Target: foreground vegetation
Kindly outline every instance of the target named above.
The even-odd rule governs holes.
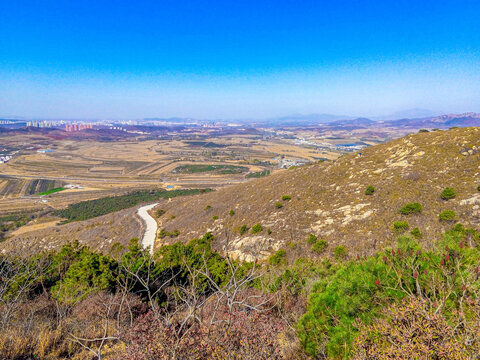
[[[136,238],[125,251],[115,244],[110,255],[99,254],[75,243],[64,246],[58,253],[46,253],[27,259],[1,256],[0,264],[0,358],[28,359],[32,358],[51,359],[65,358],[84,359],[100,358],[121,359],[206,359],[245,358],[282,359],[278,336],[286,330],[286,324],[276,312],[274,298],[260,290],[261,279],[256,265],[249,263],[239,264],[212,251],[210,244],[213,238],[209,233],[202,238],[193,240],[187,246],[179,243],[163,247],[153,258],[139,247]]]
[[[75,243],[64,246],[59,252],[44,253],[28,259],[1,256],[0,264],[0,358],[63,358],[88,359],[95,358],[124,359],[276,359],[328,358],[337,359],[386,359],[409,358],[474,359],[480,351],[480,284],[479,259],[480,232],[456,224],[429,249],[423,249],[413,236],[400,235],[394,248],[388,248],[374,256],[349,260],[314,260],[302,258],[288,261],[288,250],[279,250],[264,264],[236,262],[213,251],[211,247],[213,236],[209,233],[186,244],[177,243],[163,247],[152,257],[140,248],[135,238],[127,249],[115,244],[108,255],[94,252]],[[313,245],[322,240],[312,239]]]
[[[106,197],[93,200],[84,201],[70,205],[65,209],[55,211],[54,215],[59,216],[66,219],[65,222],[78,221],[86,220],[92,218],[128,208],[143,203],[155,201],[163,199],[173,198],[179,196],[192,195],[212,191],[209,189],[189,189],[185,190],[179,190],[165,191],[167,190],[137,191],[119,196]]]
[[[359,359],[410,358],[434,358],[463,359],[474,358],[480,352],[480,337],[477,329],[480,324],[480,294],[479,267],[480,253],[477,247],[480,243],[480,233],[457,224],[438,241],[433,249],[425,250],[410,236],[399,237],[397,247],[388,249],[375,256],[336,265],[330,276],[316,283],[310,295],[307,310],[298,323],[298,333],[304,347],[309,354],[316,357],[343,358],[352,356]],[[393,336],[384,337],[387,332]]]

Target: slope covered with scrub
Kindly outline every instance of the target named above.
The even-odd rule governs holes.
[[[348,256],[367,255],[392,244],[399,233],[419,229],[415,232],[423,245],[428,247],[455,219],[470,227],[480,224],[480,128],[472,128],[457,128],[445,131],[422,132],[365,149],[360,153],[350,154],[332,162],[326,162],[287,170],[274,175],[198,196],[173,199],[160,205],[152,212],[158,219],[161,237],[155,245],[178,241],[187,241],[210,230],[216,237],[215,248],[222,250],[227,242],[229,252],[239,258],[247,260],[266,258],[279,249],[286,249],[288,257],[316,256],[307,240],[310,233],[327,242],[322,256],[332,256],[336,246],[346,246]],[[421,212],[405,215],[398,210],[408,203],[421,203]],[[448,200],[442,199],[440,195],[445,187],[451,187],[457,196]],[[445,210],[455,211],[454,220],[439,220],[440,213]],[[394,221],[408,222],[408,229],[393,230]],[[372,195],[364,194],[368,186],[375,187]],[[254,224],[260,224],[261,228],[257,226],[258,232],[252,231]]]

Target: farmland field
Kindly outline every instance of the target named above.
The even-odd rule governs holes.
[[[58,187],[60,187],[61,182],[53,180],[39,179],[35,179],[30,182],[29,188],[27,194],[31,195],[38,194],[42,194]]]
[[[178,167],[173,170],[173,172],[178,173],[182,173],[187,174],[208,172],[212,173],[227,174],[235,174],[249,171],[248,170],[248,167],[243,166],[225,165],[219,165],[208,164],[204,165],[183,165]]]
[[[166,189],[171,191],[207,188],[216,189],[285,170],[279,169],[279,162],[285,159],[313,162],[321,158],[336,159],[341,153],[300,145],[293,141],[294,137],[283,135],[289,130],[284,130],[277,136],[267,129],[268,136],[261,135],[263,131],[238,131],[192,128],[184,134],[180,132],[157,137],[145,136],[138,139],[134,137],[110,138],[106,140],[90,139],[86,140],[65,138],[64,134],[48,137],[48,133],[38,134],[18,133],[14,135],[0,135],[5,151],[16,151],[9,163],[0,164],[0,213],[35,213],[45,212],[49,214],[45,219],[28,220],[28,229],[41,229],[61,221],[62,216],[69,220],[82,219],[87,215],[78,213],[80,208],[70,207],[76,204],[88,204],[97,199],[115,198],[115,202],[132,193]],[[297,136],[314,137],[319,135],[314,131],[300,131]],[[125,205],[117,209],[135,205],[138,201],[125,201]],[[91,213],[99,214],[110,206],[102,203],[105,208],[101,211],[96,207]],[[37,149],[52,149],[48,152],[37,151]],[[167,199],[175,194],[163,195]],[[16,230],[9,225],[10,232]]]
[[[58,188],[54,188],[37,194],[38,195],[48,195],[59,192],[67,189],[63,187],[56,187]]]

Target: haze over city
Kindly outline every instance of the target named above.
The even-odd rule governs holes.
[[[400,116],[405,110],[420,109],[409,113],[433,115],[479,111],[480,75],[480,4],[476,1],[301,1],[246,1],[242,2],[184,1],[105,2],[4,1],[0,8],[0,115],[30,118],[105,118],[188,117],[210,119],[259,119],[298,113],[327,113],[352,116]]]

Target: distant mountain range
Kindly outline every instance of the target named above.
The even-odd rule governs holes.
[[[429,128],[446,128],[458,126],[459,127],[480,126],[480,114],[471,112],[470,113],[458,114],[450,114],[430,117],[411,119],[402,119],[383,121],[379,122],[386,126],[410,128],[418,128],[422,127]]]
[[[261,120],[256,122],[264,124],[281,125],[285,126],[292,125],[316,125],[320,123],[330,123],[336,121],[354,120],[355,117],[350,116],[321,113],[322,114],[293,114],[285,116],[278,117]]]
[[[207,123],[218,123],[220,124],[235,123],[252,126],[265,126],[269,127],[286,126],[315,126],[365,128],[379,126],[384,127],[407,128],[417,129],[422,128],[439,128],[443,129],[456,126],[461,127],[476,126],[480,126],[480,113],[469,112],[461,114],[427,115],[433,112],[423,109],[412,109],[399,112],[386,116],[368,118],[364,117],[356,117],[345,115],[339,115],[323,113],[303,114],[293,114],[284,116],[261,119],[202,119],[175,117],[165,118],[156,117],[150,118],[137,119],[137,121],[146,123],[159,121],[167,123],[178,124]],[[21,120],[13,117],[11,118],[1,118],[0,117],[0,127],[17,127],[25,123],[25,119]],[[1,122],[12,121],[15,124],[8,125]]]
[[[329,127],[354,127],[356,128],[378,126],[385,127],[408,128],[448,128],[456,126],[460,127],[475,126],[480,126],[480,113],[469,112],[461,114],[449,114],[437,116],[432,116],[408,118],[373,119],[362,117],[357,118],[346,116],[340,116],[328,114],[312,114],[304,115],[298,114],[270,119],[258,122],[260,124],[274,126],[308,126],[323,125]]]
[[[415,108],[409,109],[399,111],[386,115],[372,117],[373,120],[383,120],[400,119],[411,118],[409,119],[422,118],[431,117],[440,115],[440,113],[431,110],[419,108]]]

